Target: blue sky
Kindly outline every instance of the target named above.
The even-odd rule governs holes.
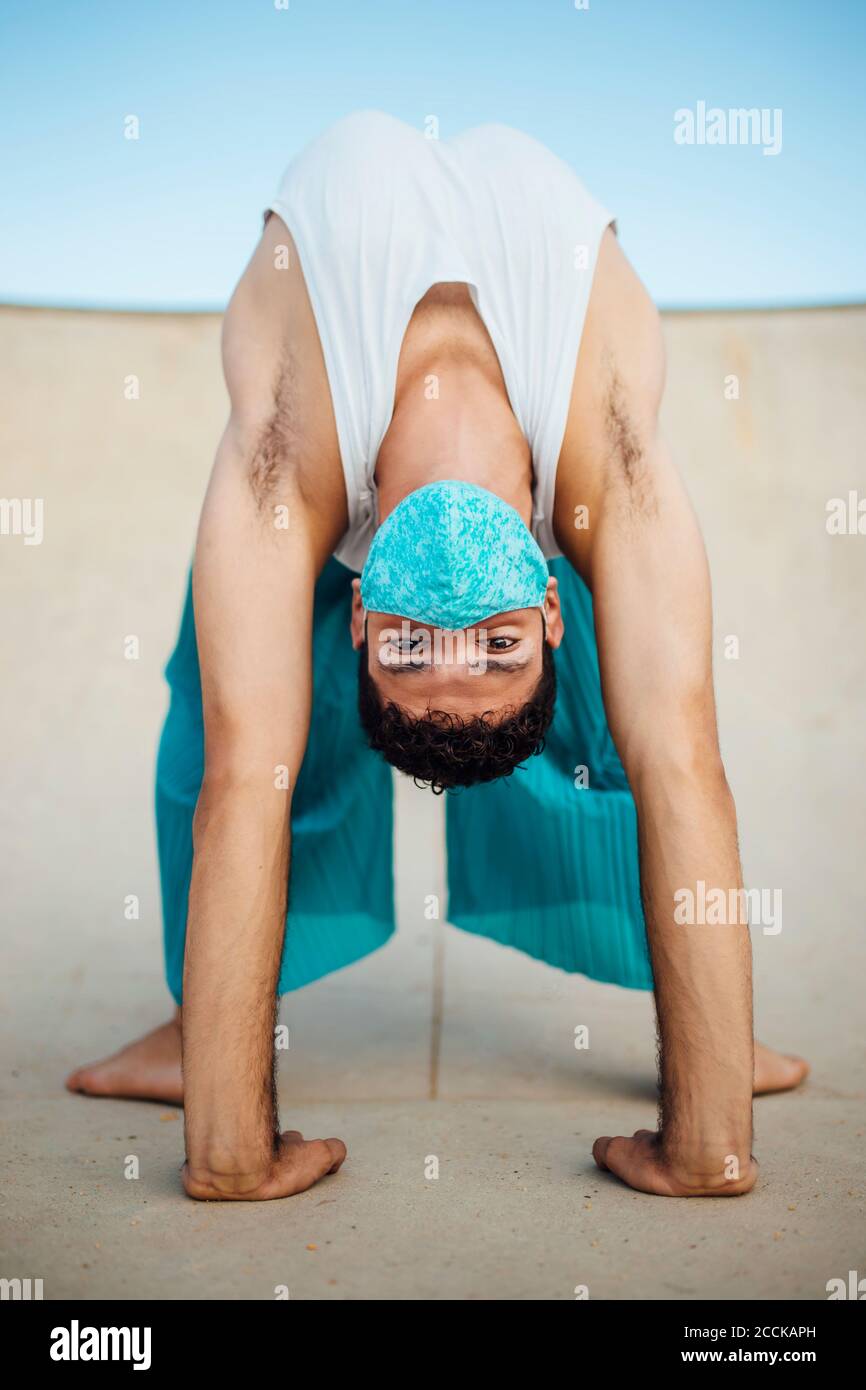
[[[284,10],[270,0],[74,0],[62,5],[2,0],[0,112],[0,301],[140,308],[222,308],[258,236],[261,210],[291,155],[328,122],[357,108],[379,107],[418,126],[437,115],[442,138],[478,121],[499,120],[523,127],[571,162],[597,197],[618,214],[623,246],[661,305],[682,306],[847,302],[866,298],[864,155],[866,151],[866,0],[590,0],[587,11],[566,0],[292,0]],[[776,156],[752,145],[680,145],[673,140],[675,110],[708,105],[782,111],[782,149]],[[124,117],[139,117],[140,140],[123,138]]]

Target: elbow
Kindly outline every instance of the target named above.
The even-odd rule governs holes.
[[[287,765],[274,764],[270,758],[221,752],[215,755],[209,753],[193,819],[193,847],[198,850],[211,828],[222,826],[271,826],[277,830],[290,816],[293,781]]]
[[[733,799],[715,732],[656,743],[651,749],[641,749],[634,753],[626,764],[626,771],[632,791],[638,803],[661,796],[680,803],[694,796],[711,800],[721,809],[728,807],[733,811]]]

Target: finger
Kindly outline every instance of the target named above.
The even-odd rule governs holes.
[[[307,1179],[304,1185],[311,1185],[340,1165],[345,1157],[345,1149],[339,1140],[332,1141],[334,1148],[328,1140],[313,1140],[305,1143],[301,1152],[302,1163],[301,1172]]]
[[[606,1156],[607,1149],[611,1141],[611,1136],[602,1136],[595,1141],[592,1151],[593,1157],[598,1167],[604,1171],[607,1171]]]
[[[608,1171],[636,1190],[657,1195],[674,1195],[672,1185],[650,1154],[643,1139],[619,1136],[609,1141],[605,1154],[605,1163]]]
[[[338,1139],[332,1140],[320,1140],[308,1141],[305,1145],[305,1152],[308,1162],[315,1171],[316,1179],[329,1173],[340,1166],[346,1155],[345,1147]]]
[[[327,1170],[329,1172],[336,1172],[345,1160],[347,1153],[345,1144],[339,1138],[329,1138],[325,1140],[309,1141],[303,1141],[303,1135],[298,1131],[285,1131],[280,1138],[284,1141],[288,1141],[294,1148],[303,1145],[305,1149],[311,1144],[324,1144],[328,1146],[331,1156],[331,1162]]]
[[[283,1150],[273,1179],[274,1195],[285,1196],[306,1190],[330,1172],[336,1162],[341,1162],[345,1154],[331,1148],[324,1140],[314,1140],[291,1145]]]
[[[635,1153],[635,1139],[622,1136],[616,1136],[609,1141],[605,1153],[605,1162],[607,1170],[623,1180],[631,1184],[633,1180],[633,1160]]]
[[[323,1141],[328,1147],[332,1156],[332,1165],[327,1172],[331,1173],[336,1172],[342,1165],[347,1155],[347,1150],[345,1144],[337,1138],[329,1138]]]

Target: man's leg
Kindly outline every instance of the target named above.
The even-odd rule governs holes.
[[[180,1009],[171,1020],[102,1061],[79,1068],[67,1078],[66,1085],[71,1090],[93,1095],[157,1100],[173,1104],[182,1104],[180,1029]],[[808,1064],[801,1058],[780,1053],[755,1042],[755,1095],[768,1094],[795,1088],[809,1073]]]
[[[293,801],[292,923],[278,985],[281,995],[342,967],[383,945],[393,930],[391,772],[384,762],[366,746],[354,708],[358,664],[348,636],[351,607],[351,573],[331,560],[317,582],[314,615],[314,702],[307,753]],[[163,911],[165,969],[169,992],[180,1005],[188,898],[192,859],[192,822],[204,768],[201,701],[192,600],[188,590],[177,643],[166,673],[173,694],[159,748],[156,795],[157,838]],[[104,1060],[76,1069],[65,1082],[69,1089],[91,1095],[149,1099],[178,1104],[182,1102],[179,1006],[173,1019]]]

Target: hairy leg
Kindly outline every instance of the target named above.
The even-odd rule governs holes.
[[[171,1020],[101,1061],[78,1068],[66,1079],[68,1090],[94,1096],[151,1100],[180,1105],[183,1100],[181,1065],[181,1014],[178,1008]],[[798,1087],[809,1073],[809,1066],[803,1059],[775,1051],[756,1041],[754,1091],[756,1095],[774,1093]]]

